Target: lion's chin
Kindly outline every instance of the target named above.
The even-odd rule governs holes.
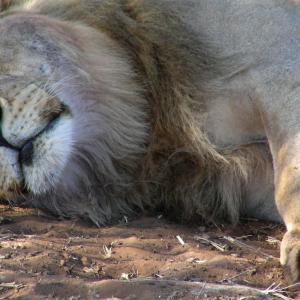
[[[62,116],[53,123],[51,127],[36,138],[33,142],[33,153],[32,162],[29,164],[24,164],[22,168],[24,180],[24,185],[27,190],[36,195],[45,193],[54,188],[61,178],[61,174],[67,164],[68,161],[72,152],[73,145],[72,130],[72,118],[69,116]]]

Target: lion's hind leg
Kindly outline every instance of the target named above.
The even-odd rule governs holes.
[[[274,195],[274,174],[271,155],[267,143],[257,143],[238,147],[224,154],[230,165],[231,171],[237,179],[235,179],[236,184],[242,186],[236,186],[236,190],[240,190],[240,197],[239,212],[240,216],[272,221],[278,222],[282,222],[281,218],[277,210]],[[227,181],[233,176],[228,177],[224,172],[222,180],[224,181],[223,186],[228,185]]]
[[[272,159],[269,149],[268,145],[256,145],[252,146],[252,158],[255,162],[253,164],[250,169],[250,175],[248,179],[247,184],[245,188],[245,196],[243,200],[244,208],[243,214],[247,216],[256,218],[261,220],[265,220],[278,222],[282,223],[282,219],[277,209],[275,200],[274,187],[274,173]]]

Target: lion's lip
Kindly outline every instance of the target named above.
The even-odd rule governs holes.
[[[65,106],[62,106],[62,109],[58,112],[55,113],[51,119],[51,121],[40,131],[33,137],[28,140],[22,147],[18,149],[19,153],[19,163],[22,169],[24,166],[28,166],[32,164],[34,155],[34,142],[37,138],[45,133],[50,131],[55,125],[58,120],[61,116],[62,114],[66,112],[66,110]]]

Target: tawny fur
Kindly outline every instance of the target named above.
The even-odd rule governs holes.
[[[219,83],[229,76],[240,71],[244,66],[231,64],[231,58],[221,58],[203,34],[203,41],[194,38],[192,30],[184,25],[176,13],[164,8],[164,4],[159,1],[149,0],[113,0],[109,1],[66,1],[60,5],[55,1],[23,1],[22,6],[11,7],[7,15],[23,11],[31,11],[64,21],[77,22],[90,26],[106,34],[126,52],[126,60],[130,61],[135,72],[135,79],[147,104],[143,108],[146,119],[141,118],[142,126],[149,127],[144,143],[140,145],[132,145],[135,158],[126,157],[118,158],[114,157],[118,150],[112,147],[125,147],[123,143],[118,144],[114,142],[102,149],[87,148],[81,154],[84,158],[79,163],[82,174],[81,187],[76,187],[76,193],[55,191],[45,195],[36,195],[26,200],[28,204],[46,209],[56,214],[68,217],[87,217],[97,224],[105,224],[120,218],[124,215],[131,216],[146,209],[152,211],[161,210],[181,221],[203,220],[210,221],[224,219],[236,223],[243,210],[243,200],[252,181],[267,170],[272,170],[271,159],[268,147],[265,143],[240,146],[224,149],[219,148],[212,143],[203,128],[203,120],[201,116],[206,112],[206,98],[214,94],[223,94]],[[106,173],[101,170],[93,170],[98,161],[106,160]],[[117,124],[120,116],[111,114]],[[7,9],[9,2],[5,0],[2,7]],[[110,153],[102,153],[108,149],[112,149]]]

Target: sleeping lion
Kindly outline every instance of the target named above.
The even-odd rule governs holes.
[[[281,263],[289,267],[294,280],[299,279],[300,222],[300,2],[296,0],[219,0],[37,0],[19,1],[2,0],[0,19],[0,102],[1,106],[0,197],[14,204],[37,207],[59,216],[89,219],[99,226],[146,211],[162,211],[167,215],[183,222],[216,221],[223,220],[236,223],[241,215],[285,223],[287,230],[281,246]]]

